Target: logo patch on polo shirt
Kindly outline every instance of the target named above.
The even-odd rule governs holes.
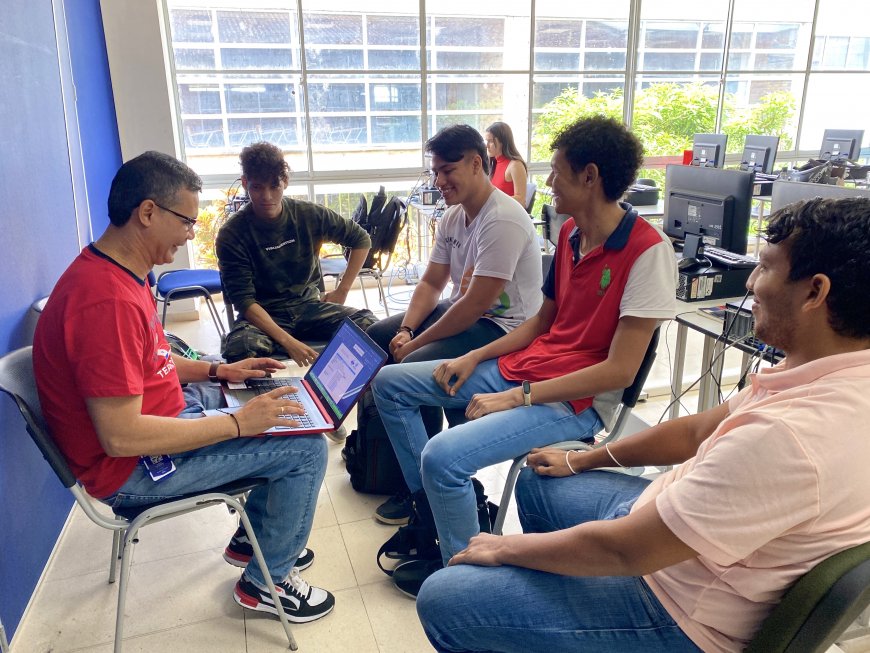
[[[598,295],[602,297],[609,286],[611,282],[611,271],[608,265],[605,265],[604,270],[603,268],[599,286]]]

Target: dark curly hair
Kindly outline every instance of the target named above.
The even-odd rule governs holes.
[[[280,180],[285,184],[289,184],[290,169],[281,150],[273,144],[266,142],[258,142],[243,148],[240,154],[240,162],[243,176],[250,180],[254,180],[264,183],[272,183]]]
[[[177,194],[181,189],[199,193],[203,187],[200,177],[185,164],[171,156],[157,151],[147,151],[142,154],[124,163],[113,178],[108,198],[108,213],[111,224],[117,227],[123,227],[128,222],[134,210],[147,198],[164,206],[170,206],[175,202]]]
[[[424,151],[435,155],[449,162],[459,162],[469,151],[481,157],[484,173],[488,175],[490,170],[489,159],[483,137],[476,129],[466,124],[459,124],[446,127],[442,129],[426,142]]]
[[[824,274],[831,280],[831,288],[826,301],[829,313],[829,323],[832,329],[841,336],[860,339],[870,336],[870,267],[870,198],[851,197],[836,200],[818,198],[797,202],[782,208],[771,216],[766,232],[767,241],[774,244],[783,242],[788,249],[791,268],[788,279],[795,281],[808,278],[815,274]]]
[[[580,119],[563,129],[554,139],[551,145],[553,151],[562,149],[573,171],[577,173],[590,163],[594,163],[598,168],[606,198],[611,201],[618,201],[635,178],[643,162],[643,147],[638,138],[621,122],[601,116],[595,116]]]

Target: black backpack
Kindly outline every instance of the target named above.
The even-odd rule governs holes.
[[[357,207],[350,218],[369,234],[372,242],[370,251],[367,258],[362,267],[381,269],[381,264],[384,256],[388,257],[395,247],[401,231],[407,222],[407,208],[403,202],[396,197],[387,198],[384,188],[382,186],[369,207],[365,196],[361,195]],[[349,257],[350,251],[345,249],[345,258]]]
[[[359,492],[366,493],[391,495],[408,490],[391,443],[377,409],[371,390],[367,390],[360,399],[357,408],[357,426],[346,439],[345,449],[346,459],[346,468],[350,476],[352,487]],[[427,432],[431,434],[439,432],[442,426],[442,418],[439,411],[423,411],[423,417]]]

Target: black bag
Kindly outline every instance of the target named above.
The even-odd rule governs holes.
[[[371,390],[367,390],[360,399],[357,408],[357,426],[346,439],[345,449],[346,457],[346,468],[349,474],[352,486],[356,491],[364,493],[393,495],[408,490],[391,443],[377,409]],[[431,435],[441,431],[443,417],[440,410],[423,410],[423,417],[427,432]]]
[[[379,191],[373,198],[369,208],[365,195],[361,195],[357,207],[352,215],[351,219],[361,227],[370,235],[372,243],[369,253],[362,267],[380,269],[381,258],[390,254],[395,247],[400,233],[407,222],[407,208],[403,202],[394,196],[388,200],[383,186]],[[345,258],[349,258],[351,250],[345,249]]]

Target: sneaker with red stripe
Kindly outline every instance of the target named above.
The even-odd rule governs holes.
[[[232,565],[243,568],[247,566],[253,556],[253,548],[247,535],[244,528],[240,526],[225,549],[223,556],[226,562]],[[304,548],[300,554],[294,566],[297,571],[301,571],[311,566],[314,561],[314,553],[311,549]]]
[[[311,586],[302,578],[294,568],[285,580],[275,585],[288,620],[295,623],[304,623],[316,620],[326,615],[333,610],[335,602],[334,596],[326,590]],[[266,612],[277,615],[277,611],[270,592],[259,584],[251,580],[243,573],[234,590],[234,600],[241,606],[247,609]]]

